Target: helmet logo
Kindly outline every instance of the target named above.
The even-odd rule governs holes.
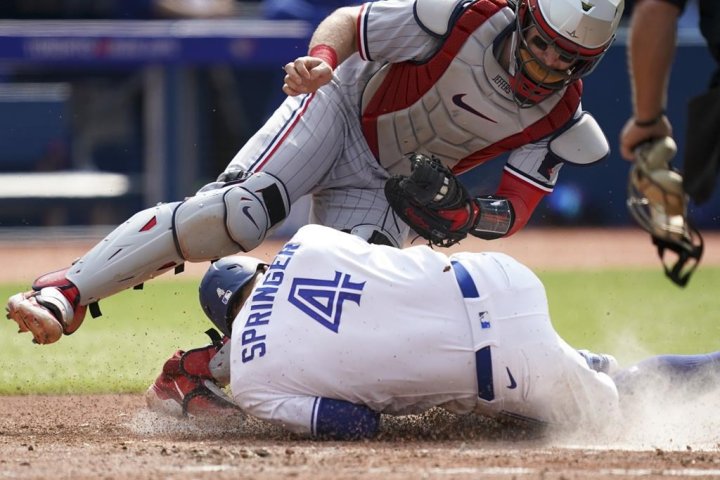
[[[576,35],[576,30],[571,31],[573,32],[567,31],[565,32],[572,38],[578,38],[577,33]]]
[[[226,305],[228,304],[229,299],[232,295],[232,291],[230,290],[225,290],[220,288],[216,288],[216,293],[221,302]]]

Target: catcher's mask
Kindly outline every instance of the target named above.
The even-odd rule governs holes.
[[[601,59],[612,42],[624,9],[624,0],[518,0],[516,4],[516,30],[513,37],[514,49],[514,58],[511,64],[511,83],[516,103],[522,107],[530,107],[591,72]],[[544,60],[548,51],[555,53],[553,65],[546,64]]]
[[[254,278],[256,273],[262,269],[266,264],[257,258],[246,256],[228,256],[213,262],[204,276],[199,287],[199,299],[204,312],[216,327],[225,335],[230,336],[233,317],[233,308],[238,295],[246,284]]]
[[[704,249],[704,243],[701,234],[687,219],[687,208],[688,198],[683,189],[683,179],[679,173],[671,168],[669,163],[677,151],[674,141],[669,136],[641,144],[635,149],[636,159],[630,171],[628,186],[627,206],[630,213],[640,227],[650,233],[653,243],[657,248],[666,275],[679,286],[685,286],[699,263]],[[665,258],[667,250],[678,256],[673,264],[672,257]]]

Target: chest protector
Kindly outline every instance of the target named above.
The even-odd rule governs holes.
[[[504,0],[478,0],[461,13],[439,50],[424,63],[404,62],[384,65],[366,85],[362,100],[362,129],[368,144],[381,165],[392,174],[410,174],[410,164],[406,157],[410,152],[435,156],[457,174],[468,170],[496,156],[547,136],[570,120],[580,103],[582,84],[578,81],[538,104],[528,108],[521,108],[514,102],[509,76],[495,58],[493,45],[500,33],[514,22],[515,16]]]

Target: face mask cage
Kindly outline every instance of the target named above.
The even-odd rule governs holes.
[[[536,1],[529,0],[520,2],[516,10],[516,29],[514,33],[514,64],[515,69],[513,87],[516,103],[522,107],[528,107],[540,102],[549,96],[593,71],[609,46],[610,42],[602,48],[590,49],[584,48],[559,35],[543,19]],[[561,70],[548,66],[535,52],[553,50],[559,60],[568,64],[568,68]]]

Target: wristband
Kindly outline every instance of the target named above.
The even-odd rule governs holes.
[[[662,119],[666,112],[663,108],[657,116],[652,119],[644,121],[640,121],[636,119],[635,118],[634,124],[639,127],[650,127],[658,123]]]
[[[309,55],[310,56],[318,58],[326,62],[333,70],[337,67],[338,63],[338,58],[336,50],[332,47],[325,44],[320,44],[315,46],[310,50]]]

